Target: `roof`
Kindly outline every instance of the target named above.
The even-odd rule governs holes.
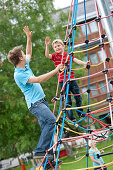
[[[96,17],[96,11],[95,4],[94,0],[86,0],[85,4],[86,12],[86,16],[87,20],[91,19]],[[77,15],[77,23],[83,22],[85,20],[84,9],[84,1],[79,3],[78,2]],[[54,22],[57,22],[59,18],[60,13],[62,10],[65,14],[66,13],[68,12],[68,14],[70,10],[70,6],[63,8],[58,10],[57,11],[55,15],[53,15],[53,18]],[[112,7],[110,0],[105,0],[108,1],[109,6],[111,10],[113,9],[113,5]],[[71,0],[70,1],[70,5],[71,5]]]

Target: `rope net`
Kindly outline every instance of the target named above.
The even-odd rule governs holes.
[[[52,100],[53,103],[54,101],[54,105],[53,114],[55,111],[57,101],[60,101],[58,115],[57,120],[55,126],[53,137],[51,141],[50,147],[47,152],[39,168],[44,164],[44,169],[45,169],[48,159],[50,151],[53,149],[57,152],[56,158],[56,163],[55,170],[57,170],[58,163],[61,146],[62,143],[72,142],[81,139],[85,139],[87,142],[87,150],[85,155],[77,161],[66,163],[67,164],[75,163],[82,160],[85,156],[89,154],[89,141],[91,140],[98,141],[102,141],[109,138],[113,136],[113,125],[112,110],[113,106],[112,101],[112,97],[110,93],[110,85],[113,85],[112,76],[112,72],[113,68],[110,68],[110,62],[113,58],[108,56],[108,52],[106,46],[111,44],[113,41],[106,41],[106,34],[103,34],[104,30],[103,30],[101,21],[108,18],[113,16],[112,12],[107,16],[102,17],[99,13],[97,2],[98,1],[94,0],[95,7],[96,11],[96,18],[89,21],[87,21],[87,15],[86,4],[85,0],[84,1],[84,23],[78,25],[77,22],[78,0],[72,0],[70,8],[68,23],[66,31],[66,34],[64,42],[64,47],[68,45],[67,57],[64,66],[64,68],[58,77],[58,83],[56,92],[55,96]],[[80,53],[87,55],[87,59],[88,63],[86,67],[78,68],[79,69],[72,68],[73,56]],[[79,94],[74,94],[70,93],[70,84],[74,81],[82,81],[87,80],[87,89],[83,92],[77,93]],[[89,52],[97,49],[101,50],[102,56],[102,61],[94,65],[89,62],[90,61],[89,56]],[[91,92],[95,92],[106,88],[107,92],[104,99],[97,102],[91,101],[90,96]],[[68,99],[72,96],[76,99],[77,97],[85,95],[86,104],[74,107],[68,103]],[[88,37],[88,25],[95,22],[97,24],[99,36],[89,40]],[[101,76],[104,75],[105,84],[100,87],[91,89],[90,80],[95,78],[97,76]],[[85,42],[81,42],[79,43],[75,42],[76,38],[77,28],[84,26],[86,38]],[[71,79],[71,70],[76,71],[86,70],[87,75],[77,78]],[[72,111],[76,113],[81,116],[76,116],[76,120],[70,120],[67,113]],[[75,50],[75,45],[80,45],[85,43],[85,50]],[[60,96],[58,96],[59,86],[59,81],[63,81],[63,85],[60,91]],[[67,138],[63,136],[64,132],[69,132],[73,137]],[[99,40],[99,44],[89,48],[90,43],[94,42]],[[99,118],[98,114],[103,114],[104,112],[108,112],[101,118]],[[88,155],[87,158],[87,168],[82,169],[93,169],[94,167],[88,168]],[[91,75],[90,70],[92,68],[99,71],[94,71]],[[107,166],[112,166],[113,162],[105,164]],[[57,135],[57,140],[58,141],[54,142],[54,136]],[[108,124],[106,119],[108,118],[112,121]],[[60,76],[64,72],[64,77]],[[62,62],[63,60],[63,53],[62,55]],[[101,70],[97,69],[99,66]],[[112,5],[113,5],[112,1],[110,0]],[[101,108],[97,107],[101,105]],[[65,78],[68,76],[68,79]],[[83,122],[87,122],[87,124]],[[69,30],[70,27],[70,32]]]

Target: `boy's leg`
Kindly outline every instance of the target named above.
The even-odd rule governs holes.
[[[74,94],[80,94],[80,90],[78,85],[76,81],[74,80],[75,81],[71,81],[70,86],[70,91]],[[81,107],[82,105],[82,99],[81,95],[77,95],[79,96],[74,96],[74,98],[76,102],[76,107]],[[78,110],[77,112],[77,113],[80,118],[81,114]],[[79,109],[81,111],[84,109]]]
[[[68,117],[70,120],[74,120],[75,118],[73,116],[73,111],[72,110],[68,110],[67,113]],[[71,108],[72,104],[71,96],[69,95],[68,96],[67,107],[70,108]],[[64,82],[60,82],[60,85],[62,89],[63,83]],[[66,84],[64,91],[65,94],[66,92],[66,90],[67,86]],[[69,93],[70,95],[70,86],[69,88]]]
[[[74,118],[73,113],[73,109],[72,111],[71,109],[67,111],[67,114],[70,120],[72,120],[72,121],[76,119]],[[68,96],[68,106],[67,104],[68,108],[71,108],[72,104],[71,96],[69,95]],[[69,93],[70,94],[70,90]]]

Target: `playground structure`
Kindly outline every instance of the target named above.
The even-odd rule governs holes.
[[[68,23],[64,44],[66,47],[68,44],[68,52],[67,59],[63,71],[65,76],[64,77],[63,86],[60,92],[60,96],[58,96],[59,85],[60,75],[59,75],[57,88],[55,97],[51,100],[54,102],[54,108],[53,112],[55,113],[55,109],[57,100],[60,100],[59,112],[58,115],[54,131],[53,137],[51,141],[50,147],[48,150],[38,169],[41,169],[43,163],[43,169],[45,170],[48,161],[50,150],[54,148],[55,154],[57,150],[55,170],[59,169],[58,163],[61,146],[62,143],[65,143],[75,141],[78,139],[84,138],[87,142],[87,152],[85,156],[87,157],[87,168],[82,169],[93,169],[93,167],[88,168],[89,150],[89,140],[102,141],[113,136],[113,124],[112,107],[113,109],[112,102],[112,98],[109,87],[109,82],[112,86],[113,84],[111,72],[113,68],[110,68],[109,62],[112,60],[107,54],[106,46],[108,43],[113,51],[113,33],[110,29],[106,30],[106,35],[103,32],[101,20],[106,20],[106,24],[110,27],[112,27],[112,23],[111,25],[113,14],[109,11],[110,13],[106,13],[108,10],[104,9],[104,5],[107,9],[107,4],[105,0],[94,0],[97,15],[95,19],[87,23],[87,17],[86,4],[85,0],[84,1],[84,11],[85,21],[84,23],[86,36],[85,43],[86,49],[82,50],[75,50],[74,45],[75,47],[75,40],[77,27],[79,27],[82,25],[77,25],[77,16],[78,4],[78,0],[72,0],[70,8]],[[88,89],[79,95],[82,95],[86,93],[87,101],[88,101],[87,105],[80,107],[72,107],[74,106],[69,107],[67,103],[68,103],[68,95],[73,95],[69,93],[69,89],[70,81],[74,80],[69,78],[71,73],[72,67],[72,61],[73,55],[80,53],[85,53],[87,56],[87,61],[89,61],[89,52],[95,49],[99,47],[103,55],[103,61],[96,66],[98,66],[103,63],[102,70],[97,72],[93,74],[90,74],[90,69],[95,67],[95,65],[88,64],[85,68],[79,68],[82,69],[87,69],[87,76],[73,79],[78,81],[79,80],[87,80],[88,84]],[[106,97],[102,100],[98,102],[91,104],[90,101],[90,95],[91,91],[95,91],[98,89],[90,89],[90,79],[96,76],[100,76],[104,74],[105,80],[105,85],[99,89],[106,87],[107,91]],[[87,25],[92,22],[96,22],[98,27],[99,33],[99,44],[89,49],[89,43],[96,40],[93,39],[89,40],[87,33]],[[78,111],[84,116],[80,119],[73,122],[67,118],[66,114],[68,110]],[[63,138],[64,130],[69,131],[75,135],[75,137]],[[103,112],[107,110],[107,114],[102,118],[98,118],[95,114]],[[99,110],[94,110],[95,106],[99,105],[101,104],[106,105]],[[102,166],[108,167],[113,165],[113,161]],[[113,152],[109,152],[111,153],[106,153],[98,156],[98,157],[113,154]],[[92,128],[95,124],[99,124],[100,128],[96,129]],[[58,142],[54,143],[54,138],[56,132],[57,134],[57,141]],[[105,120],[109,117],[111,121],[109,125]],[[69,69],[67,69],[67,65],[69,56],[70,58]],[[88,122],[87,126],[84,126],[83,124],[84,120]],[[65,77],[68,71],[68,79],[66,82]],[[69,32],[69,24],[71,21],[71,28]],[[108,72],[111,78],[108,82]],[[100,5],[101,10],[102,8],[104,12],[98,10]],[[63,92],[66,86],[66,94]],[[87,110],[85,112],[79,110],[81,109]],[[107,36],[108,40],[106,43],[105,38]],[[54,169],[51,164],[50,162],[51,169]],[[73,69],[74,71],[79,70],[77,69]],[[111,3],[113,6],[112,0]],[[106,52],[106,57],[105,55]],[[63,55],[62,58],[63,60]],[[71,129],[70,127],[71,124]]]

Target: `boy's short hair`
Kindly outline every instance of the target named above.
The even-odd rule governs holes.
[[[90,148],[93,144],[94,145],[95,140],[94,142],[91,138],[91,140],[89,140],[89,146]]]
[[[60,44],[64,45],[62,40],[60,39],[56,39],[52,42],[52,46],[57,42],[62,43]]]
[[[18,46],[15,47],[11,50],[9,52],[7,57],[9,62],[13,64],[15,67],[19,62],[19,57],[22,56],[22,47]]]

